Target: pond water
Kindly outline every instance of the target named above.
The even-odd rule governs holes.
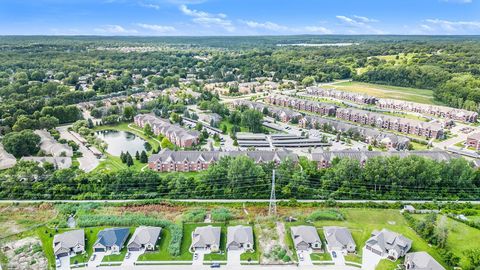
[[[134,134],[129,132],[124,131],[108,130],[98,131],[97,130],[96,135],[100,138],[108,144],[106,151],[110,154],[114,156],[120,156],[121,152],[129,152],[133,158],[137,150],[140,154],[144,150],[148,151],[151,149],[150,145],[146,141]]]

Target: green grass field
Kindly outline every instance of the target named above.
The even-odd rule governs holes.
[[[400,87],[385,85],[374,84],[358,82],[351,82],[342,82],[331,85],[335,89],[352,92],[362,93],[370,95],[381,98],[388,98],[408,101],[429,104],[437,104],[433,99],[433,90]]]

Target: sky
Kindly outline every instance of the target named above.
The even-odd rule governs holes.
[[[311,34],[383,34],[420,35],[480,35],[480,0],[0,0],[0,35],[93,35],[116,36],[181,36],[284,35]]]

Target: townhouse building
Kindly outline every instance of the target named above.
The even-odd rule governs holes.
[[[272,106],[267,105],[262,103],[245,100],[237,100],[232,103],[232,106],[236,108],[244,106],[250,109],[253,109],[261,112],[265,112],[270,116],[279,120],[283,122],[295,121],[299,121],[303,116],[302,114],[291,109]]]
[[[407,134],[415,135],[430,138],[436,138],[434,139],[442,138],[444,134],[442,124],[438,122],[423,122],[418,120],[401,118],[357,109],[349,108],[337,108],[336,118],[361,124],[373,126],[384,129],[391,130]]]
[[[308,100],[280,95],[271,95],[266,97],[266,102],[272,105],[275,105],[283,107],[287,107],[298,110],[306,111],[314,113],[321,115],[326,115],[331,116],[335,115],[337,107],[331,104]]]
[[[274,162],[273,163],[278,164],[283,161],[288,159],[294,162],[298,162],[298,156],[292,153],[283,151],[230,151],[226,152],[216,151],[173,151],[165,149],[157,154],[150,156],[148,166],[150,169],[161,172],[171,172],[175,171],[184,172],[188,172],[206,170],[212,164],[216,163],[220,158],[228,156],[234,157],[241,156],[246,156],[252,159],[257,164]]]
[[[350,92],[340,91],[335,89],[331,89],[316,87],[306,87],[306,93],[310,95],[316,96],[333,98],[341,100],[345,100],[361,104],[375,104],[378,100],[377,98],[372,96],[363,94]]]
[[[190,147],[199,143],[200,139],[200,132],[186,129],[177,124],[173,124],[168,121],[170,120],[159,118],[152,114],[142,114],[134,117],[134,121],[137,126],[144,128],[148,124],[151,126],[152,130],[155,135],[159,135],[161,134],[170,140],[174,144],[180,147]]]

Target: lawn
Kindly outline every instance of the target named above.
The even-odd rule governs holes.
[[[438,104],[433,99],[433,90],[412,88],[400,87],[385,85],[356,82],[344,82],[336,83],[331,86],[336,89],[341,90],[352,92],[364,93],[370,95],[380,98],[386,98],[402,100],[421,103],[430,104]]]
[[[468,263],[464,256],[464,251],[474,248],[479,248],[480,244],[480,230],[471,227],[463,223],[450,218],[447,218],[446,220],[449,231],[447,242],[447,247],[457,256],[461,257],[460,265],[462,268],[467,269]],[[438,219],[440,221],[440,215]]]
[[[130,238],[133,234],[136,228],[137,227],[130,227],[129,230],[129,235],[126,240],[124,246],[120,252],[119,254],[113,254],[105,256],[104,257],[102,261],[103,262],[122,262],[127,252],[127,248],[126,246]]]
[[[386,259],[382,259],[376,267],[375,270],[393,270],[397,268],[397,265],[402,263],[402,259],[400,259],[394,262],[391,261]]]
[[[242,253],[240,257],[242,261],[248,261],[249,259],[252,261],[256,261],[258,262],[260,258],[260,253],[257,234],[255,227],[256,226],[251,226],[253,227],[254,245],[254,251],[252,252],[248,252]]]
[[[322,253],[314,253],[310,254],[311,260],[314,261],[332,261],[332,260],[331,256],[329,252],[324,252]]]
[[[443,262],[438,252],[412,230],[398,210],[384,209],[342,209],[341,211],[345,216],[345,221],[317,221],[313,224],[318,228],[325,226],[341,226],[349,228],[352,234],[352,236],[357,246],[357,253],[361,256],[363,244],[370,238],[372,230],[380,230],[385,228],[401,234],[413,240],[412,248],[411,251],[426,251],[441,263]]]
[[[148,142],[152,147],[152,149],[156,149],[160,147],[160,144],[154,138],[144,135],[143,129],[137,126],[132,122],[133,123],[127,123],[123,122],[115,125],[109,125],[95,126],[93,130],[95,131],[106,130],[112,130],[125,131],[133,133]]]
[[[134,158],[133,157],[134,162],[134,166],[128,167],[124,162],[123,164],[120,158],[121,157],[118,157],[105,153],[106,159],[100,162],[100,163],[94,170],[94,172],[111,171],[116,171],[125,169],[129,168],[136,171],[140,171],[141,169],[147,165],[147,164],[142,163]]]

